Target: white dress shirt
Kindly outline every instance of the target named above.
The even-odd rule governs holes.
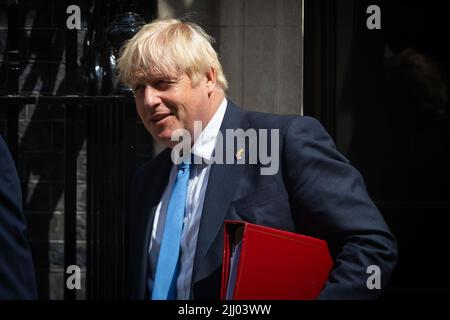
[[[227,100],[224,98],[219,107],[207,125],[203,130],[195,142],[192,148],[193,154],[204,159],[203,164],[192,164],[191,167],[186,200],[186,207],[183,228],[181,237],[180,260],[179,274],[177,280],[177,300],[185,300],[189,299],[193,267],[198,235],[204,200],[208,182],[211,165],[205,163],[211,163],[218,133],[226,110]],[[169,181],[158,205],[155,214],[151,235],[148,254],[151,271],[148,275],[148,287],[152,290],[164,227],[168,204],[177,173],[177,166],[173,164],[170,174]]]

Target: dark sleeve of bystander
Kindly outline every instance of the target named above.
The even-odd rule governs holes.
[[[26,222],[22,210],[22,195],[18,175],[12,158],[2,137],[0,135],[0,300],[31,299],[36,299],[37,295],[35,275],[32,257],[26,238]]]

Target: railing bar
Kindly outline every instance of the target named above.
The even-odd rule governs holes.
[[[100,155],[102,151],[99,148],[100,137],[98,124],[101,118],[101,111],[98,107],[92,110],[94,115],[93,122],[94,130],[93,149],[94,147],[93,157],[94,169],[95,171],[93,179],[94,183],[94,210],[93,223],[94,259],[93,257],[94,270],[93,275],[95,280],[93,284],[94,288],[94,296],[97,300],[100,296],[100,285],[101,281],[100,276],[100,239],[99,234],[101,199],[100,197],[101,193],[101,176],[102,172]]]
[[[117,121],[120,134],[120,142],[118,146],[117,152],[118,160],[118,166],[121,174],[118,175],[118,180],[117,191],[120,196],[120,202],[121,206],[118,209],[118,214],[116,232],[122,236],[117,239],[117,247],[119,248],[118,252],[119,254],[117,264],[118,271],[117,274],[118,298],[124,298],[124,290],[123,269],[123,262],[126,258],[124,254],[123,239],[124,235],[123,231],[123,217],[125,213],[124,210],[125,198],[126,198],[122,191],[123,189],[123,180],[124,164],[122,160],[123,148],[125,135],[124,132],[124,105],[120,104],[119,106],[118,104]]]
[[[76,128],[77,106],[75,101],[71,101],[68,98],[65,102],[65,171],[64,212],[64,257],[65,271],[71,265],[77,265],[76,230],[76,223],[77,167]],[[65,36],[65,91],[66,95],[74,95],[77,83],[77,75],[78,71],[77,56],[78,37],[77,30],[66,29]],[[68,288],[67,281],[69,274],[64,272],[64,300],[76,300],[76,290]],[[38,96],[36,104],[46,102]],[[77,1],[67,2],[67,5],[76,4]]]
[[[7,91],[9,94],[18,95],[19,91],[19,52],[17,35],[18,23],[18,4],[11,4],[7,6],[8,22],[8,42],[7,57],[8,61],[7,68]],[[16,102],[12,105],[8,105],[6,109],[6,140],[12,156],[15,162],[17,163],[19,142],[18,125],[18,119],[20,106],[20,102]]]
[[[116,231],[117,227],[117,216],[119,212],[117,204],[120,203],[120,193],[116,191],[118,191],[118,185],[117,174],[112,174],[112,184],[114,195],[117,200],[116,204],[113,208],[113,215],[111,233],[111,242],[114,248],[112,257],[113,269],[113,279],[117,279],[117,261],[119,253],[117,249],[118,249],[117,242],[118,235]],[[119,127],[117,121],[117,104],[114,103],[112,106],[112,112],[111,119],[113,132],[112,136],[113,156],[113,167],[119,169],[118,159],[117,156],[119,152]],[[113,297],[117,297],[117,281],[113,281]]]
[[[76,142],[76,128],[75,119],[77,111],[77,106],[71,105],[65,105],[65,179],[64,202],[64,257],[65,271],[71,265],[76,265],[76,195],[77,191],[76,180],[76,173],[77,165],[76,161],[77,157]],[[76,296],[76,290],[70,290],[66,284],[67,278],[69,274],[65,273],[64,290],[64,299],[75,300]]]
[[[111,201],[109,204],[108,234],[109,254],[109,262],[111,267],[108,281],[110,289],[109,294],[110,299],[114,297],[116,293],[115,290],[115,267],[116,269],[115,260],[116,253],[117,248],[115,246],[115,234],[114,236],[115,221],[117,198],[116,190],[115,185],[115,179],[116,173],[114,169],[116,168],[116,156],[117,144],[116,140],[117,128],[115,124],[114,118],[115,114],[115,104],[113,103],[109,108],[108,117],[109,119],[108,124],[108,128],[110,133],[108,147],[109,145],[109,152],[111,161],[108,163],[109,169],[109,187],[111,194],[116,200],[115,204],[113,206]]]
[[[87,238],[86,245],[86,297],[89,301],[95,297],[94,285],[95,275],[95,260],[93,259],[95,251],[95,234],[94,230],[95,224],[94,222],[95,218],[95,200],[96,198],[94,193],[96,189],[95,186],[95,171],[94,166],[95,156],[93,156],[95,151],[94,144],[95,139],[94,124],[94,109],[88,108],[86,111],[86,127],[87,131],[86,136],[87,162],[86,175],[87,186],[86,199],[87,206],[86,215],[86,234]]]
[[[100,248],[99,247],[100,252],[99,256],[101,257],[99,263],[100,269],[99,274],[101,298],[106,299],[108,291],[106,287],[107,281],[107,276],[109,272],[108,266],[105,262],[107,258],[107,245],[105,237],[105,229],[107,229],[107,220],[105,216],[107,213],[107,199],[105,199],[105,195],[110,196],[107,189],[107,175],[110,173],[107,169],[107,162],[101,170],[101,189],[104,191],[99,194],[100,202],[100,208],[99,212],[100,218],[99,228]],[[106,118],[105,110],[107,109],[103,104],[101,107],[99,126],[100,130],[100,135],[99,139],[102,152],[98,157],[103,161],[108,158],[106,145],[107,143],[105,132],[106,132],[105,126]],[[101,273],[101,269],[106,272]]]

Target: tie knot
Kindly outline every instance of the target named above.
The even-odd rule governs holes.
[[[187,163],[181,162],[178,166],[178,173],[181,174],[189,173],[190,168],[191,164],[192,163]]]

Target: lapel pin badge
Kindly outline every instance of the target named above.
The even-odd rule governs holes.
[[[236,154],[236,156],[237,160],[241,160],[242,158],[243,152],[244,154],[244,150],[242,147]]]

